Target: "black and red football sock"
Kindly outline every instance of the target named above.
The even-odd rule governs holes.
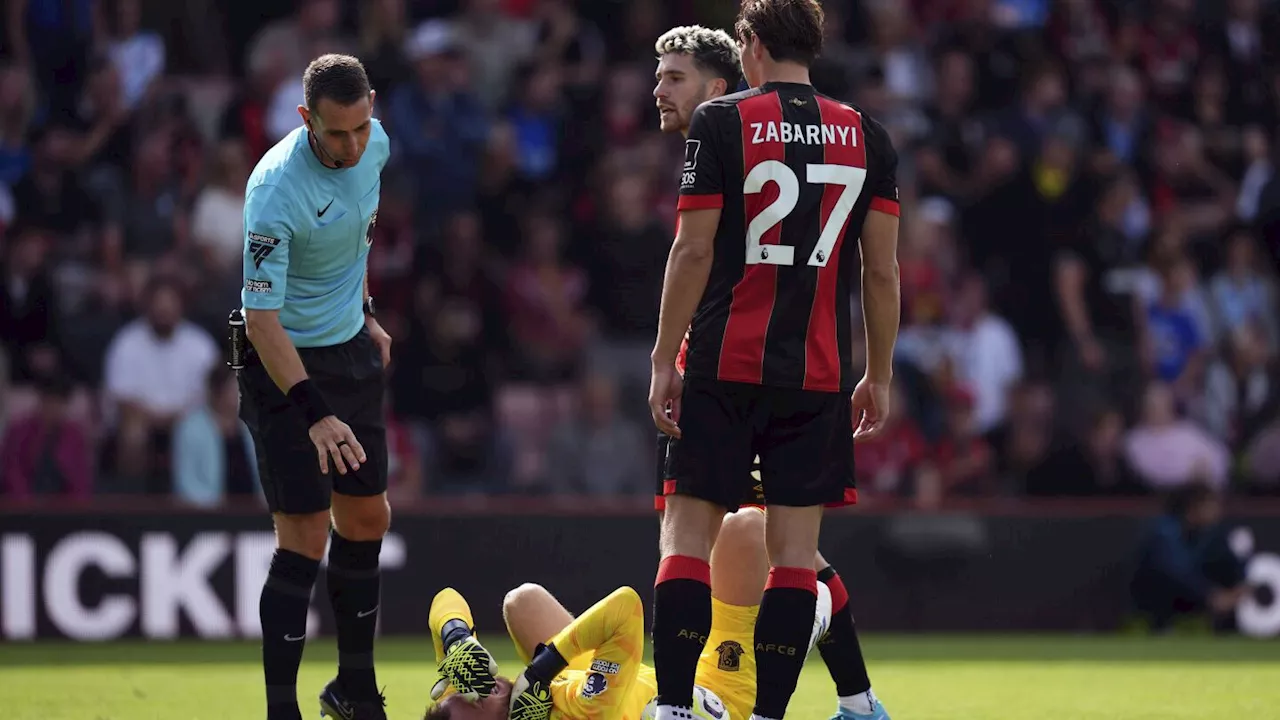
[[[676,555],[664,558],[660,564],[655,584],[652,630],[658,706],[692,707],[697,664],[712,626],[712,612],[709,562],[697,558]]]
[[[865,661],[856,630],[853,616],[848,604],[849,596],[839,574],[829,566],[817,573],[818,580],[826,584],[831,593],[832,601],[832,618],[827,634],[817,643],[818,650],[835,684],[839,697],[847,697],[867,692],[871,687]]]
[[[803,668],[812,631],[817,599],[817,580],[815,571],[810,568],[776,567],[770,571],[755,628],[754,639],[757,670],[757,690],[754,715],[763,718],[783,719]]]

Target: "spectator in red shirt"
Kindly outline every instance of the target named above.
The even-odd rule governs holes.
[[[68,415],[67,409],[72,389],[68,381],[61,378],[44,378],[38,381],[39,402],[34,412],[9,423],[0,446],[0,494],[11,499],[25,499],[41,495],[53,495],[76,500],[86,500],[92,492],[92,479],[90,447],[86,431],[82,424]]]
[[[583,309],[588,287],[586,273],[562,260],[563,231],[558,221],[550,214],[537,214],[528,219],[525,258],[513,267],[507,279],[507,308],[510,331],[521,358],[522,371],[532,379],[547,381],[563,381],[571,376],[585,341],[587,325]]]
[[[855,445],[855,470],[859,487],[881,494],[909,494],[916,476],[929,468],[929,448],[916,420],[905,411],[892,413],[889,424],[877,439]],[[900,386],[895,382],[892,388],[893,397],[890,407],[908,408]]]
[[[957,386],[951,389],[947,398],[947,431],[934,452],[934,460],[946,493],[975,494],[986,493],[993,477],[994,455],[988,442],[977,432],[973,414],[974,396],[968,389]]]

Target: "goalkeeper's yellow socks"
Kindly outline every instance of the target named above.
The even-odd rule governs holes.
[[[432,602],[429,615],[429,622],[437,665],[443,661],[447,647],[471,633],[474,623],[472,612],[465,599],[453,588],[445,588],[436,595]],[[446,642],[447,637],[453,642]],[[461,633],[465,626],[465,634]]]

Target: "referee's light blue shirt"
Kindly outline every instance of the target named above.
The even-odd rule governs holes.
[[[305,127],[299,127],[274,146],[257,164],[247,184],[244,210],[243,307],[247,310],[279,310],[279,320],[297,348],[340,345],[354,337],[364,325],[363,302],[364,278],[380,196],[380,176],[389,156],[389,139],[379,120],[374,119],[366,152],[354,167],[339,169],[324,167],[310,148]]]

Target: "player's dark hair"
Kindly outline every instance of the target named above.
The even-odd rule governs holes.
[[[743,0],[735,25],[735,32],[742,41],[754,36],[758,37],[775,61],[791,61],[807,66],[811,66],[822,50],[823,36],[824,12],[818,0]]]
[[[658,57],[669,54],[685,54],[690,56],[698,69],[725,80],[729,92],[733,91],[741,77],[740,53],[733,39],[724,30],[714,30],[697,25],[674,27],[659,37],[655,43],[655,52]]]
[[[341,106],[349,106],[369,96],[371,87],[366,71],[360,60],[352,56],[337,54],[325,54],[310,62],[303,75],[304,99],[307,108],[314,110],[320,100],[327,98]]]
[[[422,720],[449,720],[451,713],[447,708],[439,704],[437,704],[427,708]]]

